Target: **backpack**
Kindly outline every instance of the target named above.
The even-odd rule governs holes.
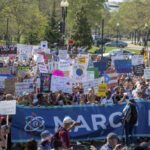
[[[57,141],[61,141],[59,139],[59,132],[65,130],[65,129],[61,127],[61,128],[58,129],[54,134],[51,139],[51,148],[55,148],[55,143],[57,143]]]
[[[128,109],[125,119],[125,122],[131,125],[135,125],[136,124],[138,119],[138,115],[137,110],[135,105],[130,105],[129,111]]]

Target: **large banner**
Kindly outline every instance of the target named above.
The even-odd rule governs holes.
[[[21,106],[17,106],[16,111],[16,115],[12,116],[12,123],[11,128],[12,142],[24,142],[31,138],[31,137],[37,140],[40,140],[40,133],[45,130],[49,130],[53,134],[62,124],[64,116],[70,116],[76,121],[81,123],[81,126],[76,127],[71,130],[70,135],[72,140],[87,140],[102,139],[106,138],[107,134],[111,132],[115,132],[116,134],[121,135],[122,133],[122,124],[120,120],[122,113],[122,111],[126,104],[120,104],[118,105],[109,105],[105,106],[93,105],[71,106],[57,107],[59,106],[51,107],[33,107]],[[150,102],[137,102],[136,104],[138,111],[138,124],[134,130],[134,136],[150,136]]]

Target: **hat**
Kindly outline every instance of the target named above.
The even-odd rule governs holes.
[[[118,139],[118,138],[117,134],[116,134],[112,132],[107,135],[107,140]]]
[[[43,142],[49,140],[52,136],[48,130],[46,130],[42,132],[41,135],[41,141]]]
[[[64,118],[63,123],[67,124],[72,123],[75,121],[71,119],[72,118],[68,116]]]

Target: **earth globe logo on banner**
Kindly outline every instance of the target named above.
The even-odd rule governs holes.
[[[80,68],[79,67],[76,71],[76,73],[78,76],[82,76],[83,74],[83,70]]]
[[[43,118],[44,117],[38,116],[34,113],[32,113],[32,116],[27,116],[25,119],[26,124],[24,128],[24,129],[26,132],[30,132],[31,134],[35,135],[45,130],[45,122]]]

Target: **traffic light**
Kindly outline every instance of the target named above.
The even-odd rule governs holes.
[[[58,29],[60,33],[64,33],[64,23],[62,21],[58,23]]]

